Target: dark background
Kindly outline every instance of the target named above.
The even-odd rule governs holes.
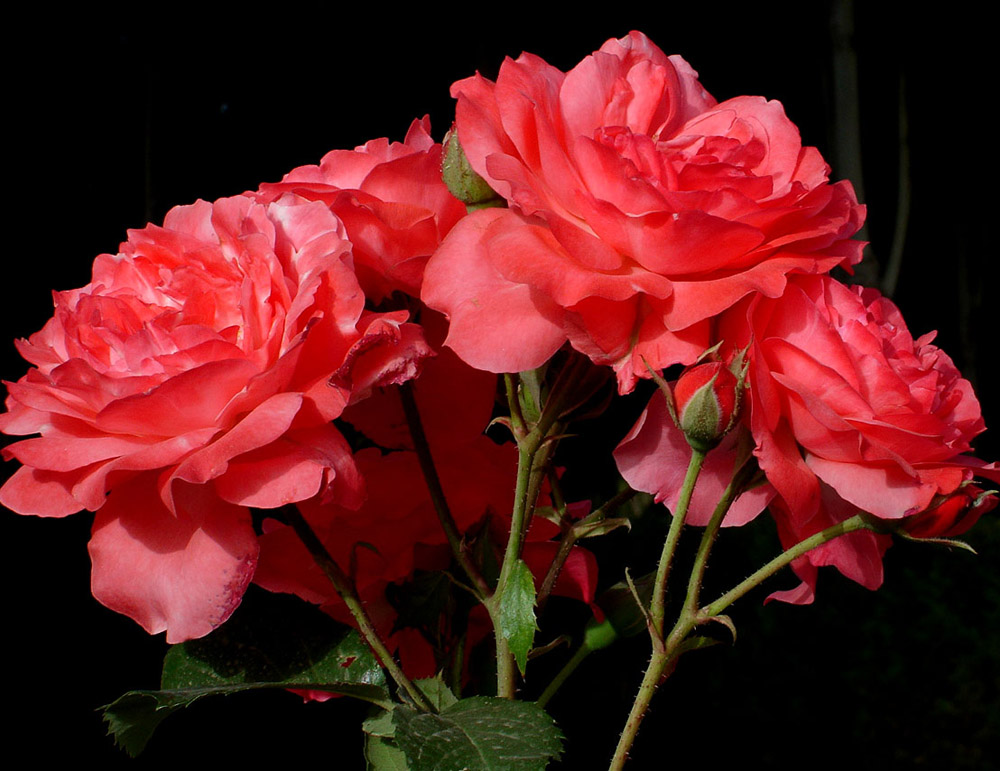
[[[818,145],[840,179],[860,164],[875,268],[864,276],[873,283],[883,278],[894,247],[901,175],[911,198],[895,297],[915,335],[938,328],[938,342],[976,386],[988,425],[998,424],[995,303],[988,299],[996,283],[995,119],[987,115],[997,79],[986,23],[959,1],[922,16],[891,3],[863,3],[833,24],[831,2],[791,4],[661,3],[647,12],[610,9],[600,15],[571,8],[551,17],[536,3],[531,14],[484,6],[479,11],[332,7],[232,11],[223,22],[196,5],[142,18],[48,17],[8,29],[4,52],[7,140],[6,290],[0,341],[3,379],[17,380],[26,369],[9,341],[35,333],[51,315],[50,291],[85,285],[95,254],[115,251],[127,230],[161,218],[174,205],[240,193],[323,155],[382,135],[400,141],[412,119],[429,112],[438,139],[452,120],[449,84],[477,70],[494,77],[503,57],[530,50],[565,71],[611,37],[641,29],[668,53],[683,54],[718,100],[749,93],[780,99],[808,145]],[[734,606],[739,642],[688,658],[656,700],[637,743],[636,769],[701,760],[715,765],[760,758],[765,766],[997,768],[1000,721],[1000,535],[995,515],[968,535],[979,556],[902,543],[889,551],[884,589],[873,594],[823,570],[814,607],[761,606],[764,590]],[[195,757],[242,762],[328,758],[333,768],[360,768],[359,707],[345,700],[304,706],[291,694],[252,694],[200,704],[164,724],[143,757],[132,763],[105,738],[96,708],[131,688],[155,688],[165,644],[90,598],[87,547],[91,515],[84,513],[59,521],[1,514],[5,700],[15,713],[2,722],[7,745],[53,761],[88,759],[138,768]],[[567,768],[601,768],[610,755],[649,652],[642,638],[588,662],[579,681],[552,702],[552,712],[570,734]],[[712,564],[738,580],[777,549],[769,523],[725,537]],[[859,153],[838,94],[857,108]],[[996,459],[999,442],[987,433],[977,447],[982,458]],[[908,156],[900,160],[900,114],[906,115]],[[858,74],[856,95],[841,79],[854,60]],[[790,575],[770,587],[788,588]]]

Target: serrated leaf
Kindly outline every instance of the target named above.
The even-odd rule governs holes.
[[[141,752],[162,719],[206,696],[269,688],[327,691],[383,704],[389,701],[384,672],[356,631],[331,619],[316,608],[289,596],[265,595],[241,608],[228,622],[207,637],[171,647],[165,658],[160,690],[131,691],[104,708],[104,717],[117,743],[133,756]]]
[[[499,624],[502,635],[507,640],[520,672],[524,674],[528,654],[532,646],[537,625],[534,612],[535,598],[535,589],[533,575],[524,560],[518,560],[511,571],[499,602]]]
[[[395,732],[395,728],[392,722],[392,714],[391,710],[379,710],[376,714],[366,719],[362,724],[362,728],[365,733],[374,736],[386,738],[392,738]]]
[[[397,707],[392,712],[395,727],[394,742],[405,754],[411,771],[439,771],[443,769],[463,769],[469,771],[538,771],[561,754],[562,735],[547,713],[535,704],[492,697],[474,697],[457,702],[438,714],[422,713],[409,708]]]
[[[133,691],[125,694],[112,703],[103,707],[103,718],[108,725],[108,734],[114,737],[115,743],[132,757],[136,757],[145,747],[159,723],[174,711],[194,703],[202,694],[195,694],[188,698],[184,693],[170,694],[153,691]]]
[[[410,771],[404,752],[397,745],[394,738],[395,728],[391,711],[383,711],[365,720],[362,727],[365,733],[365,756],[367,764],[367,771]],[[458,699],[440,677],[417,680],[414,683],[428,698],[432,705],[440,712],[457,703]]]
[[[440,676],[418,680],[414,683],[427,698],[435,709],[441,711],[457,703],[459,700]]]
[[[366,771],[411,771],[405,755],[395,744],[391,739],[372,734],[365,736],[364,754],[366,761]],[[389,713],[385,713],[388,718]]]

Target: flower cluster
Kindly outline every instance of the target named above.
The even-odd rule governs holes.
[[[984,429],[976,396],[929,334],[913,340],[896,306],[875,292],[843,285],[828,275],[861,260],[863,243],[852,239],[866,215],[848,182],[831,183],[820,152],[804,145],[780,103],[746,95],[719,103],[702,87],[693,68],[636,32],[608,43],[565,74],[532,54],[504,62],[495,83],[477,75],[454,84],[456,150],[496,205],[466,208],[441,181],[442,151],[426,119],[414,122],[403,143],[374,140],[239,196],[174,208],[161,225],[131,231],[117,254],[97,257],[88,286],[55,294],[55,316],[18,348],[32,368],[9,391],[0,431],[28,437],[3,450],[23,465],[0,490],[0,502],[18,513],[62,517],[85,509],[96,513],[91,546],[94,597],[172,642],[203,636],[230,617],[249,583],[301,596],[349,622],[348,611],[280,513],[295,505],[352,582],[384,636],[392,638],[413,671],[434,672],[434,642],[401,629],[386,592],[424,570],[446,569],[453,557],[400,401],[400,384],[411,385],[462,548],[502,542],[513,518],[518,449],[484,435],[495,408],[496,375],[543,368],[558,355],[615,376],[620,396],[651,376],[663,386],[614,454],[629,485],[676,507],[692,452],[708,454],[687,513],[687,524],[705,525],[734,475],[753,457],[761,474],[738,496],[721,524],[744,525],[769,506],[786,548],[862,511],[881,524],[817,547],[792,564],[803,585],[776,597],[795,602],[812,601],[818,566],[830,565],[870,588],[881,583],[881,557],[895,528],[919,538],[959,535],[997,502],[973,477],[1000,479],[1000,469],[970,456],[972,438]],[[529,513],[543,503],[559,509],[559,528],[539,517],[513,545],[540,587],[560,547],[552,538],[575,527],[556,491],[552,463],[528,475]],[[545,589],[593,603],[597,567],[592,553],[573,546]],[[552,381],[536,385],[507,421],[519,441],[528,436]],[[661,370],[699,362],[673,385],[661,381]],[[270,510],[256,529],[250,509]],[[545,425],[568,420],[569,407]]]

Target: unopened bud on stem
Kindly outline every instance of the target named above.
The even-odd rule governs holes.
[[[995,490],[985,491],[973,484],[964,484],[952,494],[935,501],[924,511],[900,520],[900,529],[910,536],[917,539],[936,538],[947,538],[964,533],[985,513],[996,507],[998,503]]]
[[[452,195],[465,204],[469,210],[481,208],[505,206],[505,202],[470,165],[458,138],[457,130],[453,127],[445,137],[441,171],[442,178]]]
[[[673,389],[677,425],[682,430],[691,446],[702,452],[707,452],[716,446],[738,420],[743,382],[722,362],[710,362],[692,367],[681,374]]]

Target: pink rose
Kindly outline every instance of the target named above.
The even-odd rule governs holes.
[[[849,183],[828,184],[828,168],[815,148],[805,147],[779,102],[742,96],[719,104],[702,88],[693,69],[679,56],[668,57],[639,32],[609,42],[566,74],[529,54],[504,62],[495,84],[478,75],[455,83],[457,132],[470,164],[508,203],[510,208],[476,211],[454,228],[427,266],[422,298],[451,317],[448,344],[473,366],[495,372],[526,370],[540,365],[566,341],[599,364],[614,366],[622,393],[648,374],[643,359],[656,369],[694,361],[708,345],[710,320],[751,292],[780,297],[790,273],[819,273],[860,261],[862,244],[851,239],[865,217]]]
[[[390,143],[385,139],[375,139],[354,150],[335,150],[326,154],[318,165],[299,167],[290,172],[278,183],[261,185],[257,198],[266,202],[288,191],[312,201],[324,201],[344,223],[350,236],[357,276],[368,297],[377,302],[396,289],[418,297],[425,264],[444,236],[465,213],[465,206],[451,195],[441,179],[441,145],[431,140],[429,120],[425,117],[422,121],[414,121],[403,143]]]
[[[897,308],[874,290],[845,286],[825,275],[792,278],[783,297],[751,297],[726,314],[719,324],[719,337],[737,349],[752,341],[749,352],[750,420],[760,466],[779,495],[771,506],[785,547],[863,510],[892,524],[916,516],[940,504],[941,497],[957,494],[976,473],[998,479],[1000,470],[967,455],[972,438],[985,428],[974,392],[945,353],[932,344],[934,332],[913,340]],[[811,602],[818,565],[834,565],[844,574],[872,589],[882,581],[881,555],[889,544],[888,537],[856,531],[809,553],[792,566],[804,582],[800,589],[776,594],[777,598],[797,602]]]
[[[94,597],[109,607],[132,617],[151,633],[166,630],[169,643],[204,635],[231,615],[254,572],[258,549],[248,507],[272,508],[318,496],[359,503],[360,481],[347,442],[330,423],[351,402],[380,385],[410,379],[428,350],[417,327],[405,323],[407,313],[377,314],[366,311],[342,222],[324,205],[288,195],[265,206],[245,196],[174,208],[162,225],[131,231],[118,255],[100,255],[94,263],[92,283],[81,289],[55,293],[55,316],[18,349],[34,367],[19,382],[9,384],[8,412],[0,417],[0,429],[9,434],[42,434],[10,445],[3,454],[24,464],[0,491],[0,502],[19,513],[58,517],[86,509],[97,512],[91,543]]]

